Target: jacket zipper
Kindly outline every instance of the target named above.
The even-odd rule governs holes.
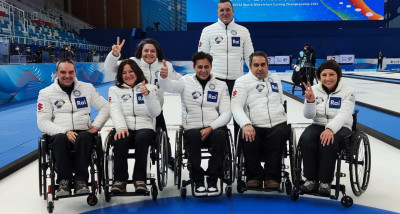
[[[266,83],[267,89],[267,96],[266,94],[267,101],[267,105],[268,115],[270,122],[272,128],[272,120],[270,115],[269,106],[269,97],[268,99],[269,90],[268,83]],[[265,82],[263,78],[262,82]]]
[[[69,100],[71,104],[71,114],[72,112],[71,117],[73,130],[75,130],[74,125],[73,113],[74,114],[73,108],[73,104],[71,99],[71,95],[69,94],[68,93]]]
[[[226,72],[226,79],[228,79],[228,74],[229,68],[228,70],[229,62],[229,55],[228,57],[229,53],[228,54],[229,50],[228,52],[229,46],[229,42],[227,30],[228,26],[226,24],[226,37],[227,43],[226,54],[227,64],[226,69],[227,67]]]
[[[135,102],[134,101],[135,95],[134,90],[134,86],[132,89],[132,101],[133,107],[132,105],[133,111],[133,115],[135,119],[134,122],[135,120],[134,129],[136,129],[136,123],[137,117],[136,119],[134,104]]]

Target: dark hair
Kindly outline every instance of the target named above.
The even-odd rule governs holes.
[[[231,4],[233,10],[233,5],[231,1],[229,0],[220,0],[217,5],[221,3],[225,3],[228,2]]]
[[[337,81],[338,84],[342,76],[342,72],[341,68],[338,63],[334,60],[328,60],[324,62],[317,68],[316,75],[318,80],[320,80],[321,74],[323,70],[327,69],[331,69],[336,72],[338,78]]]
[[[130,59],[126,59],[128,60],[123,60],[118,67],[118,71],[117,72],[115,81],[115,85],[121,88],[124,83],[123,78],[122,76],[125,65],[129,65],[131,67],[137,78],[134,84],[134,86],[143,81],[144,80],[147,84],[148,82],[142,70],[141,69],[134,60]]]
[[[210,63],[212,65],[213,58],[210,54],[203,52],[199,52],[195,53],[192,57],[193,66],[195,66],[197,61],[198,60],[203,59],[207,59]]]
[[[256,51],[250,55],[249,58],[249,63],[250,65],[247,65],[250,67],[251,66],[253,59],[253,57],[257,56],[261,56],[265,58],[268,66],[268,55],[262,51]]]
[[[60,59],[56,64],[56,72],[58,71],[59,65],[59,64],[64,63],[69,63],[73,65],[74,65],[74,71],[76,72],[74,61],[68,58],[62,58],[64,59]]]
[[[151,38],[148,38],[144,39],[138,44],[136,49],[135,56],[137,59],[141,59],[142,57],[142,53],[144,45],[149,44],[153,44],[155,47],[157,53],[157,57],[159,61],[162,61],[164,59],[164,55],[160,44],[155,40]]]

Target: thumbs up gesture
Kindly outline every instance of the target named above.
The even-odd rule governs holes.
[[[120,39],[121,38],[117,37],[117,40],[116,45],[115,43],[112,47],[112,54],[117,57],[120,55],[120,52],[125,42],[125,38],[120,44]]]
[[[145,96],[149,95],[150,91],[148,90],[146,86],[146,82],[144,81],[143,80],[142,85],[140,88],[140,92]]]
[[[168,77],[168,68],[166,62],[166,61],[164,58],[162,61],[162,65],[160,71],[160,76],[164,79]]]

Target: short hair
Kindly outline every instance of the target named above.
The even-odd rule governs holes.
[[[229,0],[220,0],[217,5],[221,3],[225,3],[228,2],[231,4],[233,10],[233,5],[231,1]]]
[[[338,79],[337,81],[338,83],[342,76],[342,71],[340,65],[334,60],[328,60],[324,62],[317,68],[316,75],[318,80],[320,80],[321,74],[323,70],[327,69],[331,69],[337,73]]]
[[[129,65],[131,67],[137,78],[134,84],[135,85],[136,85],[144,80],[147,84],[148,82],[142,70],[141,69],[134,60],[130,59],[125,59],[127,60],[123,60],[118,67],[118,71],[117,72],[115,81],[115,85],[121,88],[124,83],[123,78],[122,76],[125,65]]]
[[[60,59],[56,64],[56,71],[57,73],[60,64],[63,63],[69,63],[73,65],[74,65],[74,71],[76,72],[75,64],[74,61],[68,58],[62,58],[64,59]]]
[[[192,56],[193,67],[194,66],[195,66],[197,61],[201,59],[207,59],[210,63],[212,65],[213,58],[210,54],[203,52],[198,52],[196,53]]]
[[[268,66],[269,62],[268,64],[268,55],[262,51],[256,51],[250,55],[249,58],[249,64],[251,65],[247,65],[250,67],[252,65],[253,57],[257,56],[261,56],[265,58]]]
[[[157,53],[157,57],[159,61],[162,61],[164,59],[164,55],[160,44],[154,39],[150,38],[145,38],[147,39],[144,39],[138,44],[136,49],[135,56],[137,59],[141,59],[142,57],[142,53],[144,45],[149,44],[153,44],[155,47]]]

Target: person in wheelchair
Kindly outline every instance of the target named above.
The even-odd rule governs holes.
[[[141,41],[137,46],[134,57],[130,57],[130,59],[134,60],[139,66],[142,70],[149,84],[158,85],[159,77],[159,72],[162,70],[166,70],[169,74],[169,78],[174,79],[178,79],[182,76],[174,70],[172,64],[164,59],[164,55],[160,44],[155,40],[151,38],[146,38]],[[124,39],[120,44],[120,39],[118,36],[117,39],[116,44],[112,46],[112,51],[108,54],[104,63],[105,69],[111,72],[116,72],[118,67],[121,50],[124,45],[125,41]],[[174,158],[172,157],[171,146],[170,144],[165,121],[163,114],[162,110],[156,119],[156,128],[161,127],[163,131],[167,134],[168,142],[167,144],[168,148],[168,164],[170,169],[173,170],[174,168]],[[161,105],[162,107],[164,102],[164,94],[160,89],[158,93]]]
[[[305,193],[317,191],[322,195],[329,196],[331,188],[331,183],[334,177],[335,165],[340,144],[343,142],[344,138],[350,136],[352,133],[351,129],[353,121],[352,114],[355,107],[355,90],[341,83],[342,72],[338,63],[333,60],[328,60],[321,64],[318,68],[316,72],[319,84],[312,86],[303,82],[303,86],[306,88],[305,95],[304,116],[309,119],[313,119],[314,123],[307,127],[300,137],[299,142],[303,158],[305,183],[300,186],[300,190]]]
[[[155,129],[156,117],[161,113],[161,106],[158,97],[158,90],[156,86],[149,84],[140,67],[133,60],[129,59],[121,61],[116,75],[115,86],[110,87],[109,91],[110,113],[111,118],[116,131],[113,144],[114,160],[114,181],[111,190],[112,193],[121,193],[126,192],[126,186],[128,178],[128,155],[130,144],[134,144],[135,154],[135,163],[133,175],[133,181],[136,193],[143,193],[148,191],[146,184],[147,157],[149,147],[155,138]]]
[[[274,189],[279,188],[279,184],[281,180],[281,164],[285,143],[289,136],[290,129],[288,125],[285,110],[283,104],[283,92],[281,82],[278,76],[269,72],[267,56],[263,51],[257,51],[250,55],[250,72],[236,80],[233,91],[231,105],[233,117],[238,123],[241,128],[241,145],[246,164],[247,187],[254,188],[262,188],[264,182],[264,188],[269,189]],[[265,161],[264,169],[260,164]]]
[[[51,136],[49,147],[53,152],[56,163],[57,181],[59,187],[56,193],[56,197],[70,195],[72,182],[73,180],[75,194],[83,194],[90,193],[87,184],[89,175],[88,168],[90,160],[91,148],[95,136],[104,124],[109,119],[109,106],[107,102],[90,83],[85,83],[77,80],[74,62],[69,59],[62,59],[56,63],[56,77],[54,83],[39,92],[37,108],[37,121],[38,127],[42,133]],[[90,119],[91,105],[98,110],[98,114],[92,123]],[[76,150],[74,160],[70,160],[69,153],[72,150]],[[75,174],[73,177],[73,170]]]
[[[195,184],[195,196],[210,196],[218,194],[217,182],[222,170],[225,145],[227,141],[226,126],[231,119],[230,100],[228,89],[226,83],[216,79],[211,73],[213,57],[205,52],[199,52],[192,55],[193,68],[195,71],[195,75],[187,75],[178,80],[173,80],[167,79],[168,75],[167,71],[161,71],[160,76],[162,77],[159,82],[160,88],[167,92],[176,93],[180,93],[182,102],[182,124],[185,131],[185,142],[191,165],[192,178]],[[211,151],[211,156],[208,163],[207,176],[207,190],[204,181],[205,172],[201,166],[201,147],[210,145]]]

